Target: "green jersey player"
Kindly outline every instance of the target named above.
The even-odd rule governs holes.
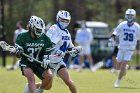
[[[46,58],[47,55],[51,53],[51,51],[54,51],[55,49],[49,38],[44,34],[43,33],[44,28],[45,30],[45,25],[43,20],[40,18],[36,16],[31,16],[30,20],[29,21],[28,28],[29,26],[29,31],[21,34],[17,37],[15,47],[16,45],[16,53],[17,57],[21,57],[20,65],[21,67],[22,74],[27,78],[28,82],[28,83],[25,88],[24,93],[42,93],[44,88],[46,90],[47,90],[51,88],[52,82],[52,75],[51,71],[47,68],[47,69],[39,63],[35,62],[33,59],[29,58],[26,57],[22,55],[23,53],[23,52],[28,55],[40,61],[44,61],[43,57],[44,58]],[[35,80],[34,73],[40,80],[41,78],[42,82],[38,83],[35,84]],[[57,52],[56,54],[58,54]]]

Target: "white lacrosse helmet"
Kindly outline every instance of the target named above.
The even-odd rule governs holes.
[[[69,24],[71,19],[71,16],[69,12],[64,10],[59,10],[61,11],[58,11],[56,18],[56,20],[61,29],[65,29]]]
[[[125,17],[128,22],[133,22],[135,19],[136,15],[136,11],[133,9],[127,9],[125,13]]]
[[[30,30],[34,33],[37,38],[41,36],[45,29],[45,24],[43,20],[39,17],[35,16],[31,16],[31,17],[28,24]]]

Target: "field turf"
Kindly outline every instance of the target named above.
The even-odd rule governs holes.
[[[117,74],[112,74],[110,73],[110,69],[101,69],[95,72],[94,73],[87,69],[85,69],[81,72],[79,73],[75,71],[77,70],[71,69],[69,71],[71,77],[75,83],[77,87],[78,91],[78,93],[140,93],[140,71],[136,70],[128,70],[128,72],[126,76],[121,82],[120,88],[114,88],[113,86],[115,81],[117,77]],[[21,75],[21,73],[20,69],[18,69],[14,71],[7,71],[7,69],[2,67],[0,67],[0,93],[23,93],[23,91],[24,87],[27,82],[25,77]],[[70,93],[69,89],[67,88],[61,79],[55,76],[54,79],[52,89],[48,91],[44,91],[44,93]],[[36,82],[40,81],[40,80],[36,78]],[[9,61],[12,59],[8,59],[8,65],[9,63],[10,65]]]

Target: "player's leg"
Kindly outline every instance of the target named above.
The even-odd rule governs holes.
[[[77,70],[77,72],[80,72],[82,69],[84,65],[84,55],[82,54],[80,54],[79,58],[80,56],[79,65],[79,66]]]
[[[35,79],[34,74],[31,68],[27,67],[22,67],[23,72],[25,77],[26,77],[28,81],[28,85],[27,85],[29,89],[29,93],[36,93]],[[25,90],[27,89],[26,87]],[[27,91],[27,93],[28,93],[28,92]]]
[[[38,67],[33,70],[37,70],[35,71],[34,71],[37,77],[43,81],[41,82],[36,83],[36,93],[43,93],[43,90],[49,90],[52,86],[52,82],[53,78],[52,71],[51,73],[50,69],[45,69],[41,67],[38,66]]]
[[[93,68],[93,60],[91,55],[89,53],[87,56],[89,62],[90,68],[91,72]]]
[[[79,55],[80,58],[79,63],[79,68],[78,66],[77,72],[80,72],[84,66],[84,58],[85,46],[80,46],[82,47],[82,51]]]
[[[126,75],[126,65],[127,65],[130,60],[131,62],[131,58],[133,54],[133,51],[124,50],[122,54],[123,54],[122,57],[123,55],[123,59],[121,59],[122,61],[121,60],[121,65],[119,69],[120,69],[119,76],[118,74],[118,79],[116,81],[114,86],[117,87],[119,87],[120,79],[121,81],[122,77]]]
[[[90,45],[89,45],[85,47],[85,51],[86,49],[85,54],[86,55],[90,66],[90,70],[93,71],[92,68],[93,70],[93,61],[91,53]]]
[[[115,82],[114,87],[117,87],[115,88],[119,87],[120,82],[122,78],[122,77],[126,75],[126,66],[128,62],[126,61],[122,61],[120,65],[120,68],[118,69],[120,69],[118,77],[116,81]]]
[[[124,53],[124,51],[120,50],[119,50],[117,54],[117,64],[116,62],[117,68],[115,69],[119,70],[119,74],[114,84],[115,89],[116,88],[119,87],[120,81],[120,79],[118,78],[120,74],[120,71],[122,64]]]
[[[43,78],[42,83],[40,87],[42,89],[48,90],[51,89],[52,85],[53,77],[52,71],[51,73],[50,69],[48,69],[44,71],[42,75],[42,76],[44,79]]]
[[[119,80],[123,79],[121,78],[126,75],[126,66],[128,63],[128,61],[123,61],[121,65],[121,66],[118,78]]]
[[[73,81],[71,79],[69,75],[66,67],[62,67],[62,65],[58,71],[58,74],[60,77],[65,83],[69,88],[71,92],[72,93],[77,93],[77,91],[76,86],[75,86]]]
[[[112,64],[113,66],[111,70],[112,73],[115,73],[116,71],[117,62],[116,57],[118,51],[118,47],[116,45],[115,48],[112,54]]]

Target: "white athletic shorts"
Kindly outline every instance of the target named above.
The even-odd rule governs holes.
[[[118,51],[116,59],[117,59],[117,62],[126,61],[131,61],[134,51],[135,50],[129,50],[123,49],[119,49],[119,51]]]
[[[82,48],[82,53],[81,51],[80,55],[87,55],[91,54],[91,50],[90,45],[85,45],[87,46],[81,46]]]
[[[66,67],[66,64],[62,61],[61,61],[57,63],[49,63],[49,68],[51,69],[52,73],[57,75],[58,77],[58,74],[57,73],[61,66]]]

